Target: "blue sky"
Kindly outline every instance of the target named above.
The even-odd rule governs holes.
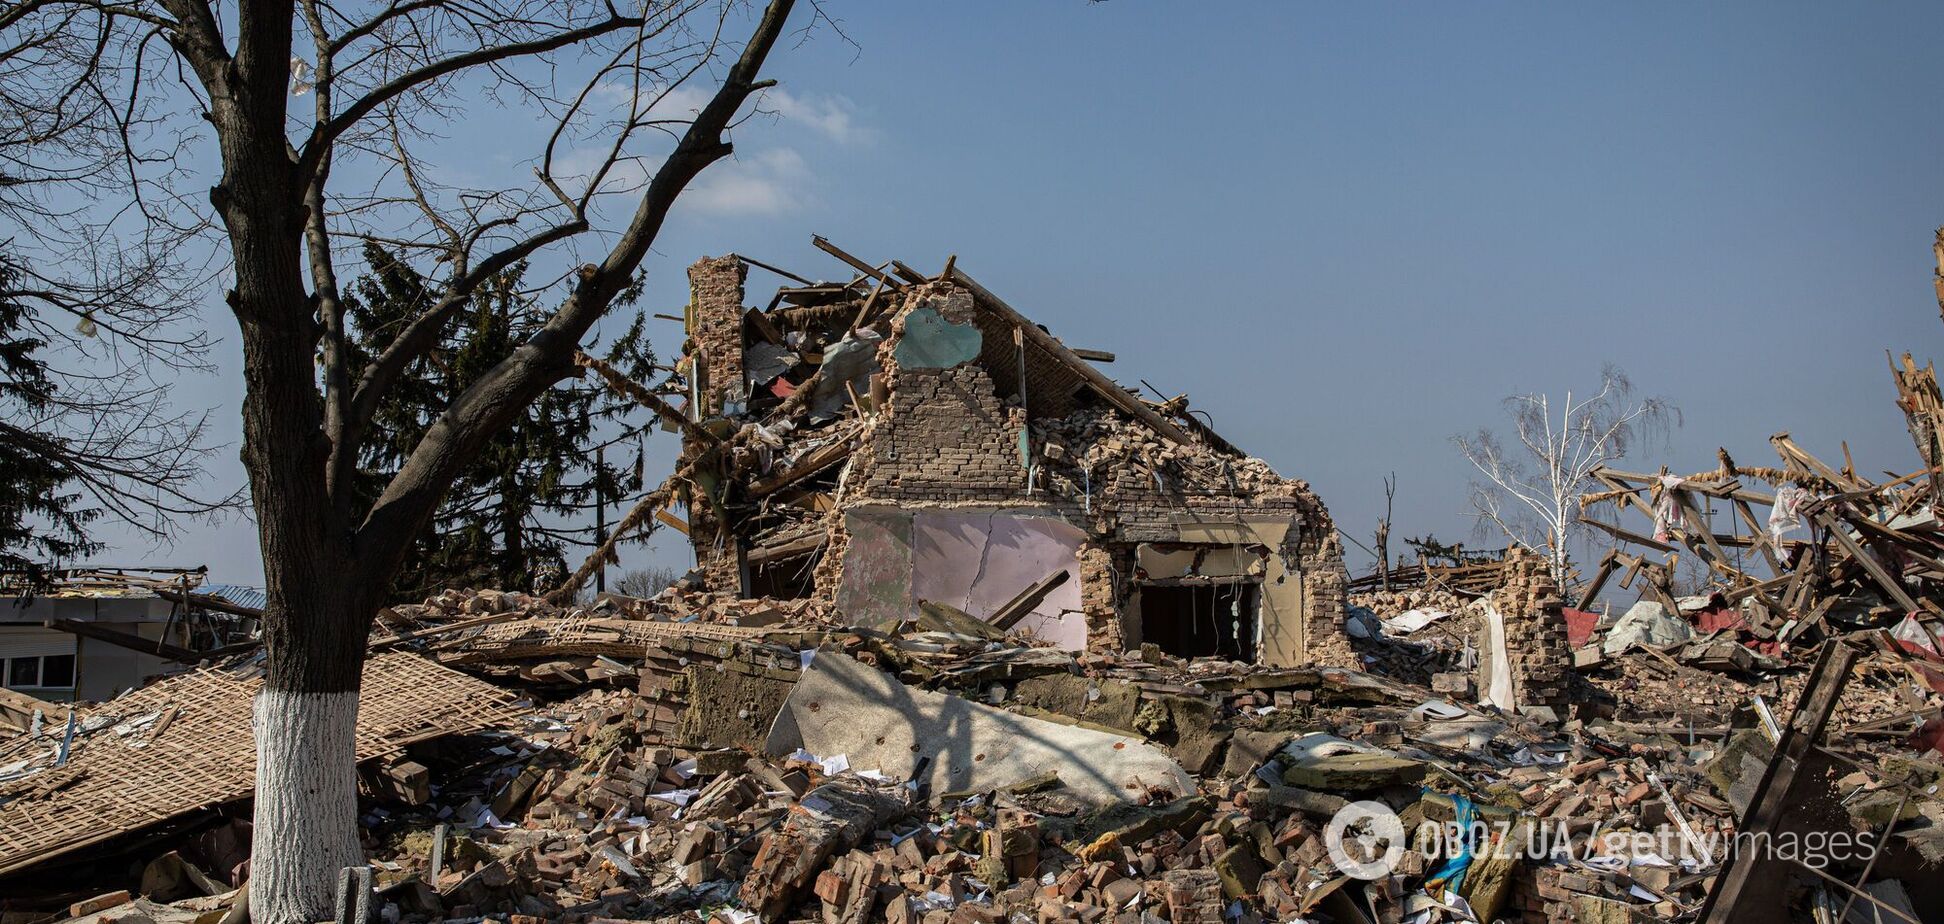
[[[735,251],[815,276],[842,272],[808,243],[816,232],[867,258],[936,269],[953,252],[962,267],[1071,344],[1118,353],[1109,375],[1188,394],[1236,444],[1317,487],[1342,526],[1368,542],[1386,472],[1399,475],[1394,534],[1468,538],[1465,465],[1449,438],[1501,422],[1500,399],[1517,392],[1592,388],[1605,361],[1623,366],[1642,391],[1674,400],[1686,419],[1669,446],[1632,466],[1709,469],[1717,445],[1749,464],[1773,461],[1765,437],[1785,428],[1813,452],[1839,458],[1843,439],[1865,472],[1917,466],[1883,361],[1886,347],[1931,358],[1942,332],[1929,280],[1931,231],[1944,222],[1944,59],[1934,48],[1944,9],[1934,4],[1195,4],[1136,2],[831,3],[856,48],[826,30],[771,56],[780,95],[736,133],[737,159],[715,166],[678,210],[648,261],[650,310],[671,311],[686,300],[683,268],[697,256]],[[100,560],[209,564],[218,580],[261,581],[248,520],[189,526],[170,549],[129,540]],[[220,436],[233,441],[240,384],[233,321],[212,297],[207,322],[226,339],[219,376],[182,383],[178,403],[216,407]],[[439,158],[458,170],[527,157],[502,119],[455,129]],[[685,562],[677,536],[628,561]],[[233,445],[216,454],[213,481],[240,482]],[[680,348],[680,325],[657,322],[664,356]],[[775,278],[751,277],[758,303]]]

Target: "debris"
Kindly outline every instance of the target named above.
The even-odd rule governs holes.
[[[823,652],[814,660],[785,703],[764,749],[772,755],[787,755],[801,748],[815,754],[847,754],[853,766],[876,768],[893,777],[918,779],[934,793],[968,793],[1010,786],[1052,770],[1059,771],[1064,790],[1091,804],[1131,800],[1158,786],[1182,795],[1194,791],[1193,780],[1162,752],[1134,736],[1109,734],[1020,716],[950,695],[907,689],[895,679],[838,652]],[[922,761],[930,769],[921,776],[915,771]]]
[[[955,268],[927,276],[893,260],[880,268],[819,241],[847,267],[837,283],[795,277],[762,309],[742,304],[749,260],[732,256],[695,265],[679,408],[588,356],[579,361],[685,434],[682,463],[609,537],[614,543],[665,522],[688,533],[700,567],[658,594],[570,603],[574,581],[547,596],[455,588],[385,610],[372,630],[360,730],[362,836],[371,865],[347,870],[344,918],[362,901],[389,923],[675,920],[930,924],[1342,921],[1926,920],[1943,865],[1944,536],[1933,513],[1940,466],[1874,482],[1774,436],[1780,466],[1682,473],[1599,470],[1588,518],[1615,541],[1584,580],[1523,549],[1471,551],[1413,539],[1422,558],[1350,580],[1327,512],[1308,487],[1239,452],[1188,411],[1187,396],[1139,398]],[[209,823],[250,795],[246,706],[262,661],[240,649],[218,664],[91,706],[0,697],[0,890],[33,914],[233,924],[247,914],[248,822]],[[1749,836],[1869,834],[1875,848],[1815,867],[1747,849]],[[1897,380],[1921,452],[1935,450],[1935,375],[1906,361]],[[1631,528],[1589,514],[1602,503],[1635,511]],[[140,862],[76,863],[82,848]]]

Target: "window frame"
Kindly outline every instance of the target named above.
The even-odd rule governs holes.
[[[52,655],[31,655],[11,656],[6,658],[4,678],[0,678],[0,685],[8,689],[27,691],[47,690],[52,691],[73,691],[76,687],[79,666],[78,652]],[[68,682],[64,685],[46,685],[47,667],[45,661],[50,658],[67,658],[71,663],[68,673]],[[16,665],[28,661],[34,662],[34,684],[17,682],[15,674]]]

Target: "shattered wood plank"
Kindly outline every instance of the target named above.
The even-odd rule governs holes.
[[[1580,523],[1592,526],[1611,535],[1620,540],[1664,552],[1674,552],[1674,546],[1602,521],[1587,517],[1580,517]]]
[[[372,650],[381,650],[411,641],[440,636],[521,618],[527,614],[521,610],[509,610],[509,611],[401,633],[371,643]]]
[[[42,626],[178,662],[192,664],[207,660],[216,660],[256,649],[262,643],[256,640],[200,651],[181,647],[173,644],[107,628],[91,623],[68,619],[45,620]]]
[[[925,275],[899,260],[893,259],[891,264],[895,273],[901,278],[914,284],[922,284],[929,281]]]
[[[1774,502],[1774,496],[1741,488],[1734,479],[1724,482],[1714,481],[1722,476],[1718,471],[1687,476],[1683,476],[1684,488],[1724,499],[1740,499],[1771,506]],[[1657,485],[1660,475],[1617,470],[1604,466],[1590,473],[1617,490],[1636,492]],[[1743,468],[1743,472],[1754,471]]]
[[[861,843],[880,826],[909,810],[905,787],[893,785],[878,787],[860,779],[836,779],[807,792],[791,809],[783,825],[764,836],[738,893],[743,903],[768,921],[782,920],[784,914],[807,893],[813,879],[830,858]]]
[[[252,619],[260,619],[263,614],[260,609],[235,604],[216,596],[192,591],[185,594],[177,591],[159,588],[154,591],[158,597],[173,602]]]
[[[1861,647],[1846,638],[1826,645],[1782,737],[1755,790],[1747,811],[1736,826],[1737,836],[1730,841],[1731,848],[1701,910],[1703,924],[1728,924],[1732,921],[1759,919],[1751,915],[1758,905],[1766,911],[1768,904],[1748,901],[1749,909],[1737,909],[1751,895],[1750,886],[1770,880],[1764,873],[1784,861],[1776,860],[1772,851],[1746,851],[1739,849],[1745,835],[1754,835],[1763,843],[1791,806],[1796,773],[1809,751],[1818,745],[1857,661],[1864,653]]]
[[[775,266],[737,253],[736,258],[746,264],[763,269],[784,277],[805,286],[815,286],[815,282]]]
[[[764,312],[751,308],[745,313],[744,318],[747,323],[756,330],[763,339],[776,346],[787,346],[786,340],[782,331],[776,327]]]
[[[1624,483],[1622,477],[1602,467],[1592,472],[1594,478],[1611,489],[1622,492],[1618,496],[1625,506],[1634,507],[1651,521],[1654,517],[1653,507],[1637,495],[1638,487]],[[1653,480],[1653,476],[1639,476],[1644,479]]]
[[[855,433],[854,429],[807,453],[803,457],[780,472],[757,480],[749,485],[743,493],[751,499],[766,496],[813,475],[848,457],[852,452]]]
[[[1933,552],[1934,548],[1910,535],[1875,522],[1867,518],[1857,518],[1848,521],[1862,533],[1879,540],[1896,544],[1900,552],[1916,560],[1937,571],[1944,572],[1944,562],[1927,553]]]
[[[848,326],[848,332],[854,332],[874,320],[876,312],[875,308],[884,290],[886,283],[881,279],[864,301]]]
[[[690,527],[687,521],[677,516],[664,507],[656,509],[654,513],[655,519],[686,536],[690,535]]]
[[[1728,564],[1729,558],[1719,544],[1698,507],[1684,490],[1676,489],[1674,493],[1675,503],[1681,508],[1690,528],[1690,537],[1698,535],[1717,564],[1730,572],[1729,577],[1746,578]]]
[[[22,732],[29,731],[32,727],[34,712],[41,712],[43,723],[51,722],[57,717],[65,714],[67,707],[46,702],[20,692],[0,687],[0,724],[11,726]]]
[[[1592,580],[1586,586],[1576,608],[1586,612],[1601,591],[1616,569],[1618,564],[1615,551],[1610,549],[1602,558]]]
[[[813,552],[823,547],[828,539],[827,533],[820,529],[813,533],[778,545],[750,549],[746,555],[746,563],[753,567],[774,561],[792,558]]]
[[[994,628],[1002,630],[1010,628],[1032,612],[1052,590],[1066,583],[1070,576],[1070,571],[1062,569],[1029,585],[1013,598],[993,613],[989,621]]]
[[[1894,576],[1877,561],[1874,555],[1857,542],[1834,516],[1825,510],[1816,512],[1815,519],[1825,527],[1827,534],[1846,550],[1855,561],[1865,569],[1883,591],[1907,613],[1919,611],[1921,608],[1902,586],[1901,580]]]
[[[1795,443],[1785,430],[1771,436],[1770,441],[1784,461],[1797,468],[1815,475],[1844,491],[1855,491],[1863,489],[1865,485],[1846,477],[1833,469]]]
[[[1754,547],[1760,550],[1773,576],[1780,577],[1787,572],[1763,523],[1759,522],[1747,501],[1737,498],[1733,502],[1738,515],[1746,522],[1756,540]]]
[[[844,262],[859,272],[889,286],[895,291],[901,291],[905,286],[893,280],[879,269],[874,267],[843,250],[821,236],[813,235],[813,245]]]

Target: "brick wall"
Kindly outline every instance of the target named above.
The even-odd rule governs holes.
[[[689,308],[687,354],[691,363],[703,367],[702,418],[712,416],[720,410],[723,400],[743,398],[743,299],[747,266],[734,254],[718,258],[704,258],[688,268],[692,296]],[[741,593],[740,565],[734,537],[725,535],[706,499],[691,496],[688,511],[691,542],[708,589],[720,592]],[[702,450],[701,445],[684,445],[683,463]],[[689,374],[697,374],[692,364]]]
[[[912,309],[928,306],[953,323],[969,323],[975,310],[971,295],[948,284],[936,283],[915,288],[892,326],[892,333],[880,347],[879,356],[891,397],[869,437],[869,451],[853,476],[860,478],[857,496],[880,502],[973,501],[1009,502],[1025,498],[1025,473],[1017,450],[1025,413],[1016,406],[1009,407],[996,396],[991,376],[975,362],[944,369],[904,369],[896,361],[897,348],[904,333],[904,319]]]
[[[1507,654],[1510,662],[1516,700],[1520,706],[1537,705],[1555,708],[1563,719],[1567,701],[1567,672],[1571,662],[1561,594],[1543,557],[1515,546],[1507,556],[1506,583],[1493,595],[1493,604],[1504,617]]]
[[[1231,523],[1286,518],[1293,524],[1278,554],[1295,560],[1304,580],[1307,653],[1313,663],[1355,665],[1342,626],[1347,576],[1329,512],[1304,481],[1279,477],[1259,461],[1232,456],[1199,444],[1175,444],[1112,411],[1085,408],[1069,369],[1048,367],[1049,357],[1028,353],[1028,386],[1036,422],[1048,410],[1103,414],[1115,440],[1127,439],[1126,457],[1097,465],[1098,481],[1051,476],[1045,469],[1030,490],[1019,450],[1028,415],[1014,394],[1019,386],[1017,355],[1008,331],[974,303],[971,293],[937,281],[909,289],[878,352],[885,400],[851,458],[840,505],[866,503],[921,507],[1030,505],[1050,507],[1096,537],[1082,554],[1082,594],[1092,648],[1115,650],[1125,643],[1118,596],[1128,574],[1132,547],[1140,542],[1180,542],[1183,522]],[[743,262],[733,256],[702,260],[689,269],[692,293],[689,352],[706,366],[705,410],[743,396]],[[952,324],[977,326],[981,336],[977,358],[946,368],[901,368],[897,356],[907,317],[923,306]],[[690,514],[692,540],[711,589],[736,591],[740,579],[731,542],[718,551],[719,525],[699,497]],[[818,592],[830,596],[840,584],[847,537],[839,526],[815,574]]]
[[[688,268],[691,296],[688,330],[689,356],[702,364],[707,387],[703,394],[701,417],[711,416],[719,412],[725,399],[737,400],[745,397],[743,354],[745,347],[743,333],[744,287],[748,266],[732,254],[718,258],[704,258]]]
[[[1093,651],[1118,652],[1125,648],[1125,637],[1119,615],[1118,577],[1129,572],[1125,564],[1117,565],[1115,554],[1107,548],[1093,543],[1087,543],[1079,554],[1082,606],[1087,626],[1087,647]]]
[[[1344,624],[1347,605],[1347,573],[1343,560],[1340,539],[1331,525],[1325,532],[1306,528],[1298,549],[1306,588],[1306,618],[1305,647],[1309,663],[1318,665],[1363,668],[1351,646]]]

